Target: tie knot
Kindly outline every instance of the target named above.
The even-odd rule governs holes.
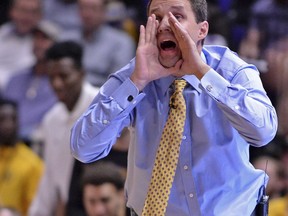
[[[184,89],[187,83],[187,81],[183,79],[176,79],[175,81],[174,79],[174,83],[173,81],[175,88],[175,92],[182,92]]]

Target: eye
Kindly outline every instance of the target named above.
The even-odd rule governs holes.
[[[174,15],[177,20],[180,20],[184,17],[182,15],[178,14],[174,14]]]
[[[161,22],[162,18],[163,17],[157,16],[156,15],[156,20],[160,22]]]

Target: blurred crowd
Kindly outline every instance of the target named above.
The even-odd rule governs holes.
[[[125,129],[112,148],[108,157],[89,164],[82,164],[71,156],[69,146],[70,130],[73,124],[89,105],[110,74],[125,66],[135,55],[138,40],[140,24],[146,24],[146,5],[149,0],[1,0],[0,7],[0,187],[0,216],[54,216],[131,215],[125,204],[125,195],[123,191],[127,165],[127,152],[133,132],[130,128]],[[270,196],[270,215],[288,215],[288,120],[288,93],[285,89],[285,84],[288,80],[288,0],[207,0],[209,8],[209,32],[204,45],[218,45],[227,46],[246,61],[257,66],[265,89],[277,111],[278,117],[278,133],[274,140],[265,147],[257,148],[251,147],[251,163],[257,168],[266,170],[270,180],[263,178],[263,184],[268,181],[266,193]]]

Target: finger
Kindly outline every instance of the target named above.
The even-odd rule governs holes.
[[[175,26],[177,25],[175,24],[179,22],[171,12],[169,12],[169,20],[170,26],[177,40],[180,39],[181,39],[181,30],[179,33],[179,29]]]
[[[159,23],[157,19],[156,21],[156,17],[154,13],[153,15],[152,13],[153,25],[151,33],[151,41],[155,46],[157,43],[157,39],[156,37],[158,29]]]
[[[175,69],[179,71],[184,61],[181,59],[179,59],[176,63],[174,67]]]
[[[148,18],[150,18],[149,22],[149,26],[146,32],[146,43],[155,43],[156,41],[156,36],[157,32],[158,22],[156,19],[156,18],[155,14],[153,14]]]
[[[150,42],[151,38],[151,31],[153,31],[153,17],[151,16],[149,16],[147,22],[146,28],[145,41],[146,43]]]
[[[183,76],[181,71],[181,67],[184,61],[181,59],[179,59],[174,66],[174,67],[169,68],[171,75],[178,76],[176,77]]]
[[[169,20],[171,28],[177,40],[180,42],[182,41],[190,38],[188,33],[181,24],[170,11],[169,14]]]
[[[180,73],[181,72],[181,68],[184,61],[183,59],[179,59],[176,63],[174,67],[174,69],[176,73]]]
[[[140,32],[138,44],[138,48],[140,46],[143,46],[145,43],[145,28],[142,24],[140,27]]]

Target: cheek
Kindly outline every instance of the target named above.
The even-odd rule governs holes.
[[[200,31],[197,29],[199,28],[195,29],[195,26],[193,30],[188,30],[188,32],[190,36],[195,43],[199,40]]]
[[[82,79],[81,75],[77,72],[73,71],[75,72],[72,72],[63,79],[63,83],[66,87],[68,89],[78,89],[81,85],[82,87]]]
[[[195,23],[196,24],[185,23],[187,24],[183,24],[184,26],[184,27],[194,42],[198,42],[196,41],[200,40],[201,34],[201,29],[200,25]],[[192,22],[191,20],[190,22]]]

